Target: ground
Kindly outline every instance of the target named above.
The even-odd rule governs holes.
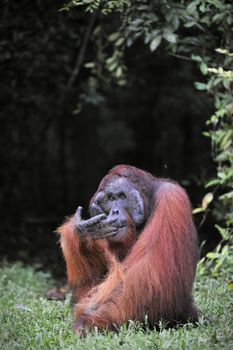
[[[0,269],[0,350],[17,349],[70,349],[86,349],[90,350],[107,349],[137,350],[142,349],[191,349],[195,350],[216,349],[233,349],[233,290],[227,287],[228,277],[219,276],[215,278],[205,276],[197,277],[194,293],[196,302],[201,314],[198,326],[187,325],[178,329],[168,330],[164,329],[162,324],[160,331],[143,330],[139,325],[132,324],[127,328],[123,325],[118,335],[111,332],[102,334],[95,330],[82,339],[72,332],[72,320],[70,304],[70,296],[68,295],[65,301],[50,301],[45,298],[46,291],[55,284],[50,275],[41,271],[34,267],[26,267],[19,263],[11,265],[4,264]]]

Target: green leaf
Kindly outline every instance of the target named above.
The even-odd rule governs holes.
[[[224,87],[228,90],[230,89],[230,80],[228,79],[224,79],[223,82]]]
[[[213,86],[217,86],[218,85],[222,82],[222,78],[221,77],[217,77],[219,78],[214,79],[213,84]]]
[[[155,51],[160,44],[162,39],[162,36],[160,35],[156,37],[150,42],[150,49],[152,52]]]
[[[195,62],[200,62],[201,63],[202,62],[202,58],[200,56],[193,54],[191,56],[192,60],[197,61]]]
[[[109,35],[108,39],[110,42],[114,42],[115,41],[119,38],[120,34],[118,32],[114,32],[116,33],[111,33],[113,34]]]
[[[219,197],[220,200],[231,200],[232,199],[233,201],[233,191],[230,191],[220,196]]]
[[[207,193],[203,198],[202,201],[202,206],[203,210],[206,210],[208,206],[213,200],[214,197],[212,192]]]
[[[226,241],[230,238],[230,233],[228,229],[220,226],[216,224],[215,227],[218,231],[223,239]]]
[[[205,132],[202,132],[202,135],[209,138],[211,137],[211,133],[207,131],[203,131]]]
[[[205,13],[206,9],[206,7],[205,3],[202,3],[199,8],[201,12]]]
[[[203,75],[207,75],[208,71],[208,67],[207,66],[203,61],[200,66],[200,71],[201,71]]]
[[[177,35],[171,32],[164,32],[163,34],[163,38],[169,42],[172,43],[176,43],[177,39]]]
[[[196,214],[204,211],[202,207],[198,207],[198,208],[193,209],[192,212],[194,214]]]
[[[213,259],[217,258],[218,254],[214,252],[210,252],[206,254],[207,257],[211,259]]]
[[[204,83],[199,82],[195,82],[194,84],[197,90],[198,90],[202,91],[207,89],[207,85]]]
[[[125,79],[122,79],[118,80],[117,84],[120,86],[124,86],[128,83],[127,82]]]
[[[160,29],[156,29],[154,30],[150,33],[152,38],[154,38],[161,34],[161,30]]]
[[[227,288],[232,289],[233,289],[233,281],[231,281],[227,283]]]
[[[118,64],[117,62],[113,62],[112,64],[108,65],[108,69],[111,73],[112,72],[117,68]]]
[[[220,143],[220,148],[222,149],[226,149],[231,145],[233,137],[233,132],[232,130],[228,130],[225,134]]]
[[[120,38],[116,41],[115,45],[119,47],[120,46],[124,43],[125,39],[121,37],[122,38]]]
[[[219,184],[219,179],[213,179],[209,181],[205,186],[207,188],[211,186]]]
[[[84,67],[87,68],[94,68],[95,67],[95,63],[93,62],[88,62],[84,64]]]
[[[121,77],[123,72],[122,67],[120,66],[116,69],[116,73],[115,74],[117,78]]]
[[[197,10],[197,6],[200,2],[200,0],[196,0],[192,2],[186,7],[188,8],[186,8],[188,13],[191,14],[195,14],[193,13]]]
[[[184,25],[184,27],[189,28],[193,27],[194,26],[198,24],[194,21],[188,21],[190,22],[186,22]]]

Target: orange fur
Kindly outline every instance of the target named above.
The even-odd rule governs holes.
[[[96,326],[103,329],[111,328],[129,320],[138,320],[143,322],[147,314],[150,325],[154,326],[162,319],[172,324],[178,322],[193,321],[197,320],[197,313],[192,301],[192,287],[195,274],[197,255],[197,244],[196,231],[193,224],[190,203],[185,191],[178,185],[170,181],[156,179],[149,174],[133,167],[119,166],[113,169],[100,184],[100,189],[113,176],[126,176],[139,188],[146,185],[146,195],[151,194],[149,200],[153,202],[152,210],[148,204],[148,210],[150,214],[142,231],[137,233],[133,224],[129,225],[128,242],[123,244],[124,251],[123,258],[119,256],[119,248],[105,240],[80,242],[71,218],[57,230],[61,233],[61,244],[67,265],[68,278],[70,285],[74,287],[76,303],[74,310],[74,320],[82,320],[82,327],[89,327]],[[83,253],[83,243],[85,248]]]

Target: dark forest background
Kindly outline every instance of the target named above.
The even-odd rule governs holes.
[[[1,132],[0,143],[1,161],[0,172],[1,240],[0,251],[1,257],[10,260],[21,260],[27,263],[40,263],[46,269],[50,269],[57,275],[65,273],[57,237],[54,231],[67,215],[71,215],[79,205],[83,205],[87,215],[88,203],[101,179],[111,167],[119,163],[131,164],[144,169],[159,177],[167,177],[175,179],[185,187],[189,194],[194,207],[199,205],[205,192],[202,183],[215,175],[215,168],[212,162],[210,140],[201,135],[206,128],[206,121],[213,111],[213,101],[204,92],[195,90],[194,82],[202,79],[200,71],[194,62],[177,58],[160,48],[152,53],[140,39],[126,51],[125,59],[127,67],[127,85],[122,87],[113,82],[97,91],[88,76],[89,69],[80,63],[80,49],[91,15],[76,7],[69,12],[59,11],[64,1],[22,0],[20,3],[6,0],[2,2],[0,17],[1,34],[0,43],[0,118]],[[207,240],[207,249],[212,249],[218,240],[218,234],[213,228],[211,215],[209,215],[199,229],[200,242]],[[94,53],[91,39],[85,50],[85,62],[89,61]],[[105,26],[112,27],[116,18],[106,17]],[[80,96],[85,98],[85,102],[80,109]],[[198,227],[202,218],[197,215],[195,219]],[[87,92],[87,78],[89,83]]]

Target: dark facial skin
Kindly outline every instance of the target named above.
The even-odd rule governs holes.
[[[75,215],[75,221],[80,237],[88,237],[94,239],[99,239],[106,238],[110,240],[119,241],[123,239],[127,233],[127,222],[129,218],[135,223],[136,228],[144,222],[145,212],[143,199],[139,191],[135,189],[130,181],[124,178],[119,178],[112,181],[105,187],[104,191],[98,192],[93,201],[90,208],[91,218],[87,220],[82,220],[81,213],[82,208],[79,207]]]

